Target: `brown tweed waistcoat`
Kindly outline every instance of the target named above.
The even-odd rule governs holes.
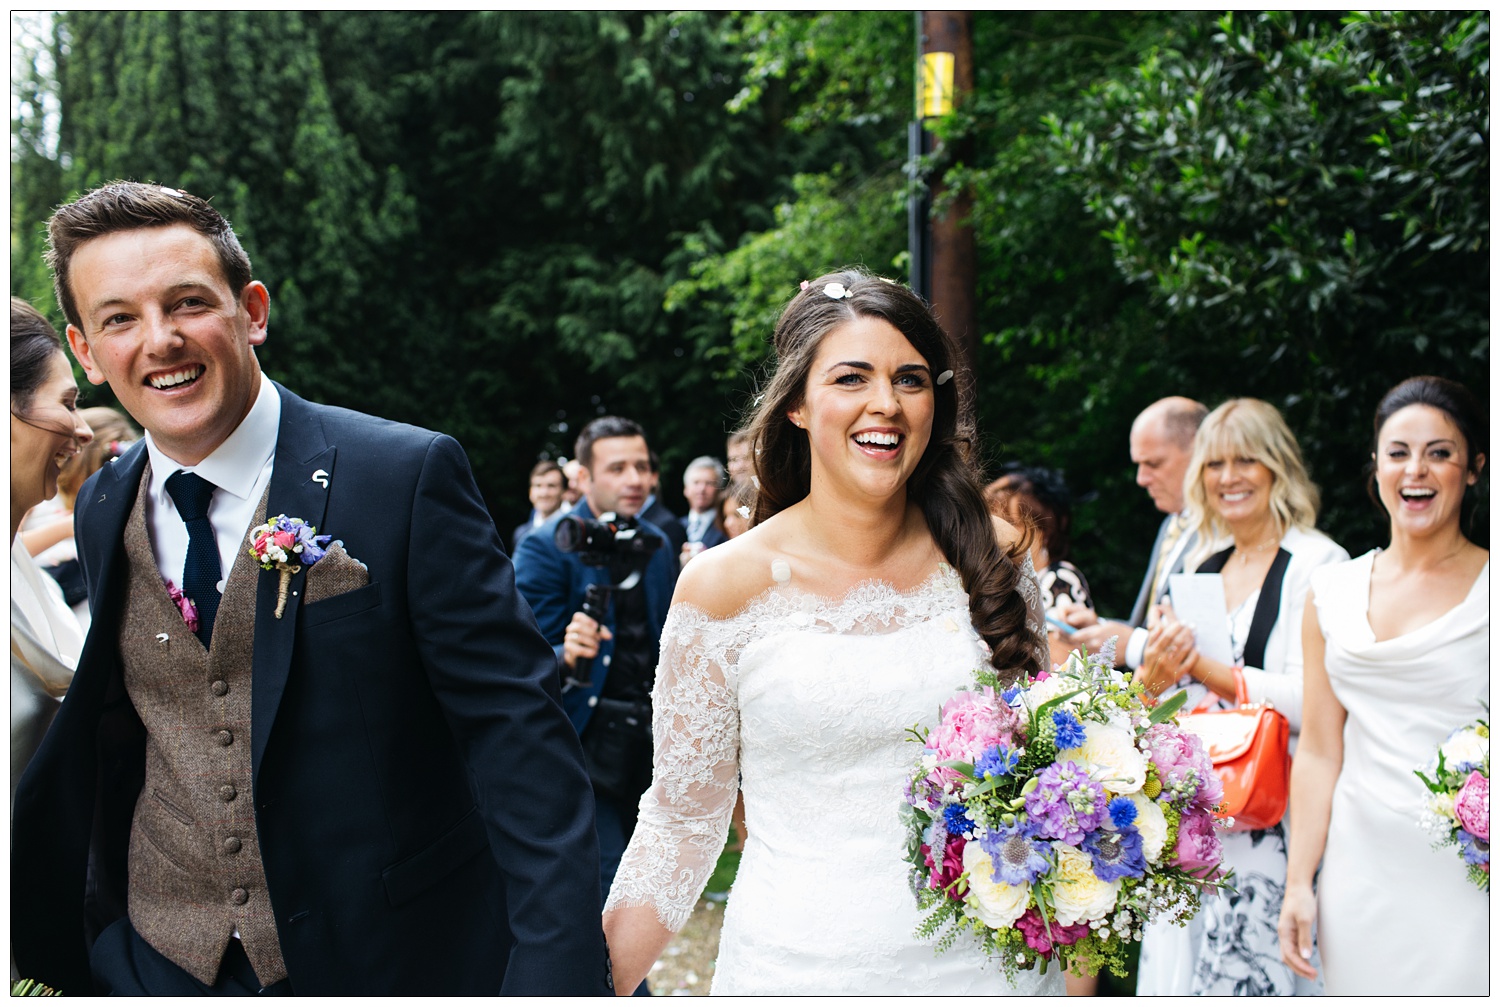
[[[265,575],[248,554],[248,539],[233,564],[216,617],[209,651],[191,633],[166,590],[157,567],[145,519],[145,488],[151,476],[148,464],[124,536],[130,579],[119,637],[127,693],[148,732],[144,786],[136,806],[129,847],[128,908],[132,925],[150,945],[204,984],[213,984],[232,933],[237,929],[248,958],[263,986],[287,976],[258,845],[251,783],[251,685],[257,578]],[[262,497],[251,527],[265,521],[266,499]]]

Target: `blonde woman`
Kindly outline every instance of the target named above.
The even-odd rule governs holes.
[[[1276,408],[1257,399],[1232,399],[1211,412],[1198,431],[1184,484],[1191,529],[1204,545],[1188,558],[1186,569],[1222,576],[1234,664],[1214,660],[1196,651],[1191,627],[1178,623],[1168,609],[1152,631],[1138,678],[1156,694],[1174,685],[1198,687],[1208,701],[1232,705],[1241,679],[1252,702],[1269,702],[1290,720],[1293,749],[1301,721],[1302,701],[1300,615],[1314,568],[1348,559],[1348,552],[1314,528],[1320,495],[1307,475],[1296,440]],[[1235,892],[1206,899],[1204,909],[1190,930],[1149,930],[1142,950],[1141,993],[1216,995],[1293,995],[1319,992],[1318,985],[1295,974],[1281,959],[1275,926],[1286,875],[1286,842],[1282,823],[1263,831],[1222,833],[1225,866],[1235,869]]]

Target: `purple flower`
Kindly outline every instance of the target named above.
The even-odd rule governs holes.
[[[1106,812],[1106,795],[1101,785],[1091,780],[1083,768],[1070,760],[1050,765],[1037,775],[1038,785],[1025,799],[1026,810],[1039,836],[1059,839],[1071,845],[1078,846],[1086,833],[1100,827]]]
[[[1014,886],[1028,885],[1049,869],[1047,844],[1035,840],[1035,827],[1023,823],[1012,826],[1001,825],[998,829],[987,833],[979,839],[980,846],[989,855],[994,866],[993,881]]]
[[[1060,750],[1067,750],[1082,746],[1086,737],[1084,729],[1077,717],[1069,710],[1055,710],[1052,715],[1053,722],[1056,727],[1056,747]]]
[[[1153,726],[1146,734],[1145,739],[1151,750],[1151,760],[1157,767],[1159,777],[1166,786],[1182,785],[1191,775],[1196,782],[1197,790],[1192,802],[1192,807],[1206,810],[1216,806],[1223,798],[1223,788],[1202,741],[1197,735],[1166,723]]]
[[[1464,862],[1471,865],[1489,865],[1489,847],[1487,841],[1480,839],[1464,829],[1458,828],[1456,832]]]
[[[169,596],[182,616],[189,631],[196,634],[199,627],[199,620],[195,604],[191,599],[187,598],[182,590],[175,586],[174,582],[169,579],[165,583]]]
[[[1110,881],[1126,877],[1144,877],[1146,867],[1142,839],[1138,830],[1126,827],[1115,831],[1100,830],[1087,834],[1081,848],[1090,855],[1094,873],[1101,881]]]
[[[1054,945],[1072,945],[1089,932],[1090,928],[1087,923],[1077,923],[1066,926],[1059,925],[1055,920],[1049,926],[1036,909],[1032,907],[1015,924],[1022,932],[1028,946],[1045,958],[1051,958]]]

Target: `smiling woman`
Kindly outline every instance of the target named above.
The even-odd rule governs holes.
[[[70,684],[82,644],[82,634],[55,581],[42,572],[16,534],[28,510],[55,494],[61,465],[92,439],[90,427],[77,413],[78,390],[63,350],[50,323],[25,301],[11,298],[11,591],[12,690],[11,695],[11,795],[58,709],[58,701]]]
[[[1043,650],[1038,592],[1009,526],[990,518],[973,463],[970,386],[955,344],[916,295],[889,281],[848,270],[806,284],[785,309],[774,335],[778,366],[749,427],[757,488],[752,528],[684,567],[665,627],[653,700],[656,746],[653,785],[610,894],[605,920],[617,991],[632,990],[689,915],[723,845],[737,796],[743,794],[747,839],[721,936],[713,993],[962,993],[1063,992],[1060,975],[1025,975],[1013,987],[976,952],[936,959],[930,944],[913,937],[921,916],[908,888],[902,825],[893,803],[905,783],[910,725],[927,720],[986,661],[1005,682],[1039,668]],[[808,843],[808,835],[833,836],[834,842]]]

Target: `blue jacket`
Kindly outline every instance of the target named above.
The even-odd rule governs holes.
[[[517,588],[531,606],[541,633],[553,647],[561,670],[564,633],[574,614],[582,609],[585,592],[590,585],[612,583],[607,567],[586,567],[576,553],[565,553],[555,544],[554,533],[563,515],[557,515],[521,541],[514,558]],[[665,540],[652,555],[642,581],[649,624],[647,630],[651,643],[650,660],[653,666],[658,662],[660,638],[673,590],[677,559],[666,536],[654,525],[642,519],[640,528]],[[588,722],[598,695],[602,692],[613,656],[614,640],[603,640],[591,671],[591,685],[586,689],[574,688],[563,691],[563,706],[576,729],[581,733]],[[585,498],[569,513],[592,520],[593,516]],[[615,632],[615,608],[612,598],[604,624]]]

